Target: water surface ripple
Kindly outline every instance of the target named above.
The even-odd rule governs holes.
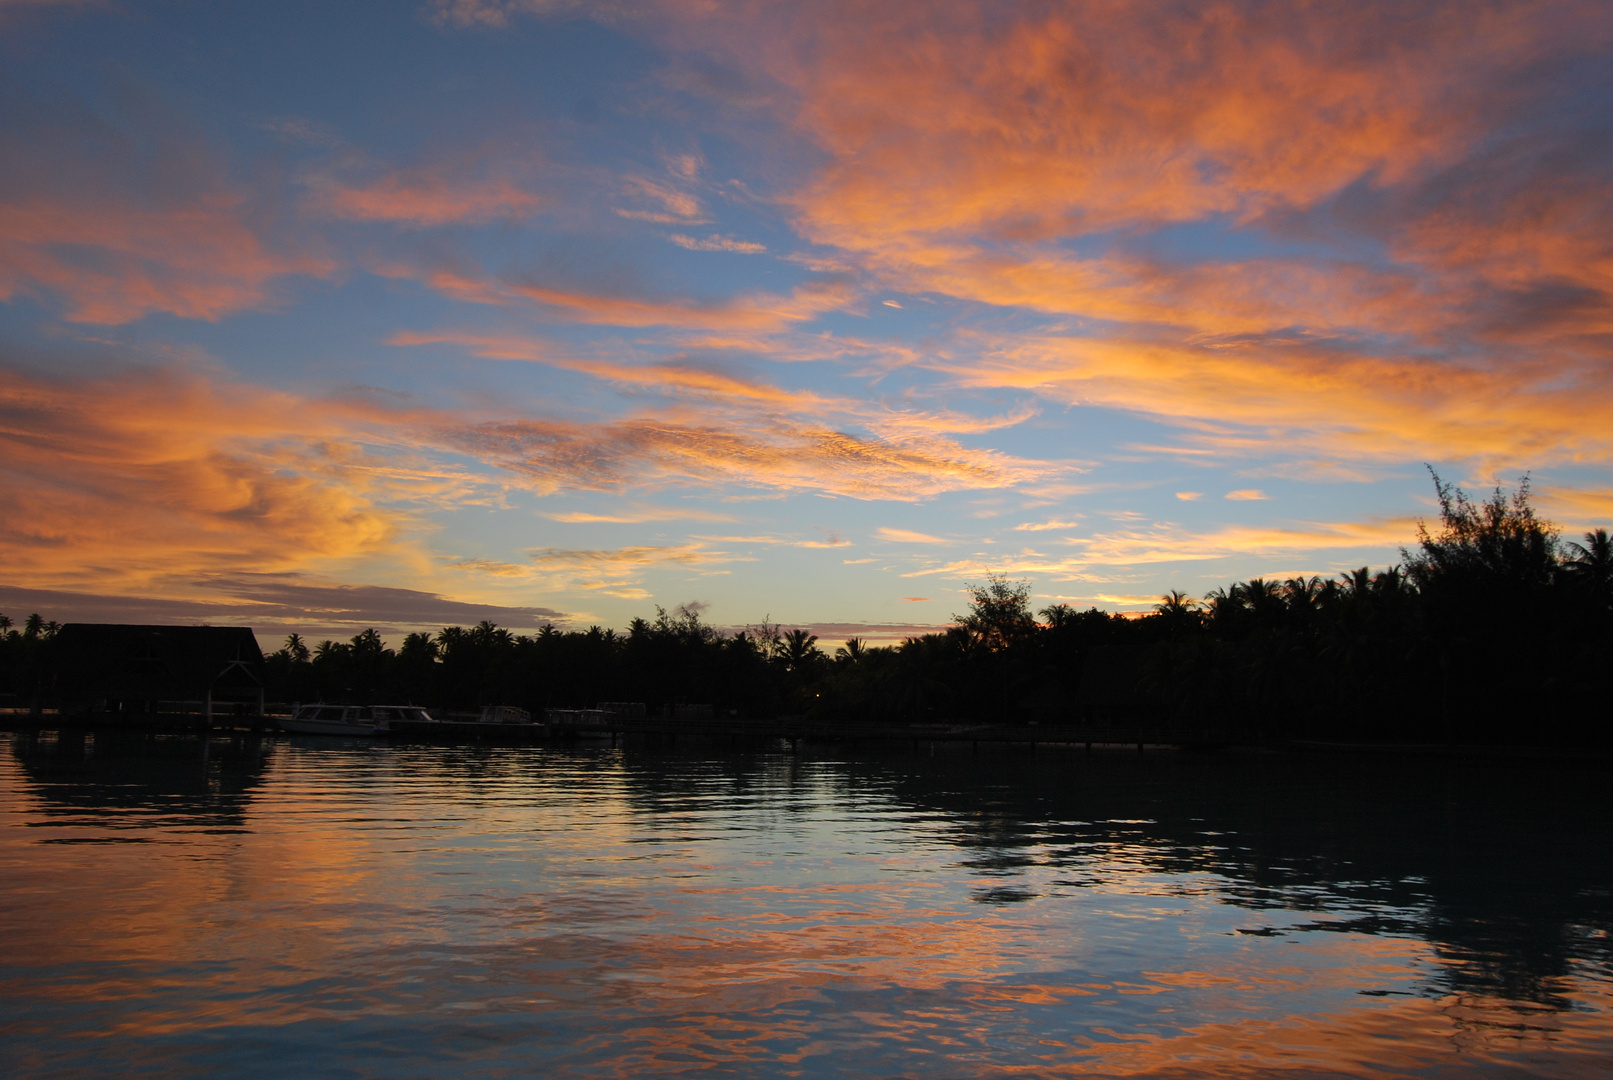
[[[606,1076],[683,1074],[754,1076],[1602,1076],[1613,1051],[1613,801],[1592,770],[1268,755],[1181,756],[930,749],[894,754],[591,747],[429,748],[326,739],[196,738],[106,733],[12,733],[0,757],[0,1062],[7,1076]]]

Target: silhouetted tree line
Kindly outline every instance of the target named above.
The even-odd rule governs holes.
[[[1613,652],[1613,550],[1606,528],[1569,543],[1530,506],[1528,484],[1478,503],[1434,476],[1441,512],[1437,532],[1423,528],[1400,564],[1372,574],[1366,567],[1335,578],[1251,579],[1196,599],[1172,591],[1145,617],[1129,617],[1056,605],[1032,613],[1029,584],[995,576],[969,589],[970,605],[950,629],[881,648],[853,639],[828,656],[809,632],[764,622],[739,633],[721,634],[688,609],[634,620],[624,635],[608,629],[516,635],[489,622],[409,635],[395,651],[372,628],[346,641],[309,645],[295,634],[267,660],[270,700],[390,700],[450,709],[513,703],[533,710],[635,700],[654,710],[693,702],[749,717],[801,714],[844,723],[980,722],[1071,724],[1241,740],[1290,737],[1357,740],[1539,742],[1606,739]],[[7,680],[18,686],[48,640],[50,629],[36,617],[2,639]]]
[[[21,628],[17,628],[9,616],[0,613],[0,697],[0,704],[29,704],[48,658],[49,644],[59,628],[59,622],[46,620],[35,612],[25,620]]]

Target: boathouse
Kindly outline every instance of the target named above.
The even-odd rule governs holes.
[[[51,640],[50,690],[66,713],[121,712],[133,713],[198,712],[209,721],[217,711],[262,715],[264,702],[264,658],[252,629],[243,627],[181,626],[68,623]]]

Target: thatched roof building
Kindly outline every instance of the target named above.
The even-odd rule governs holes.
[[[260,715],[263,707],[264,659],[252,629],[241,627],[180,626],[68,623],[51,639],[51,693],[70,711],[159,711],[159,703],[199,703],[202,713],[210,718],[216,705],[247,706]]]

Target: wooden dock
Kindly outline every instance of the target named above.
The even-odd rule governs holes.
[[[672,745],[750,745],[784,743],[797,748],[804,744],[968,744],[972,746],[1071,747],[1082,749],[1128,749],[1207,748],[1225,745],[1225,740],[1124,725],[1006,724],[954,722],[905,724],[825,721],[796,715],[772,718],[722,717],[690,718],[605,715],[591,711],[577,723],[393,722],[385,736],[401,742],[561,743],[604,743],[618,746],[625,740]],[[117,713],[66,714],[0,710],[0,728],[77,727],[114,727],[161,731],[271,733],[277,730],[275,715],[206,716],[182,712],[139,714]]]
[[[1015,745],[1034,749],[1040,746],[1142,750],[1176,748],[1205,748],[1219,744],[1217,740],[1156,730],[1113,726],[1093,727],[1068,725],[949,723],[905,724],[838,723],[799,717],[761,719],[733,717],[696,720],[653,717],[589,717],[582,723],[540,723],[513,725],[478,723],[392,723],[391,737],[406,741],[605,742],[615,746],[628,739],[653,741],[671,745],[684,743],[751,744],[780,741],[797,748],[804,743],[873,743]]]

